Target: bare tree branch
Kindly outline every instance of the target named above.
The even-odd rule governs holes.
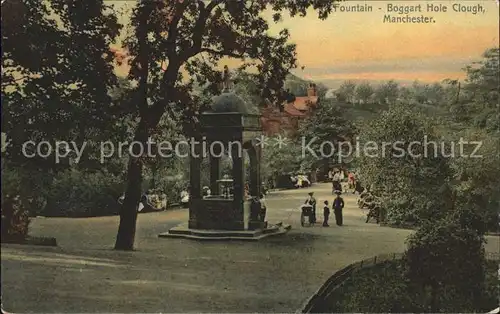
[[[210,13],[215,7],[223,2],[223,0],[212,0],[214,1],[210,2],[206,8],[207,12]]]
[[[179,0],[172,11],[172,19],[169,24],[167,43],[168,43],[167,48],[167,54],[169,58],[174,58],[178,57],[175,47],[176,47],[175,43],[177,39],[179,31],[178,26],[179,22],[183,15],[186,9],[190,2],[189,0],[186,0],[181,2]]]
[[[205,7],[203,1],[199,1],[200,9],[200,14],[197,20],[193,31],[192,46],[188,50],[185,55],[185,60],[189,59],[189,58],[198,54],[201,48],[202,44],[202,39],[205,32],[206,24],[207,20],[209,17],[212,10],[224,1],[222,0],[213,0]]]
[[[2,79],[2,86],[8,86],[14,83],[23,80],[28,79],[31,77],[28,75],[24,76],[23,76],[16,79],[12,78],[8,78],[4,77]]]

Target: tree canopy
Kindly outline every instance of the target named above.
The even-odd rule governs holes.
[[[12,159],[21,160],[21,147],[24,142],[31,140],[38,142],[45,140],[52,141],[56,140],[77,141],[80,146],[83,142],[100,137],[111,137],[116,130],[112,127],[122,112],[109,94],[109,89],[117,83],[113,70],[113,57],[109,47],[117,35],[120,28],[115,15],[103,1],[82,2],[78,1],[36,1],[8,1],[2,4],[2,98],[2,132],[6,133],[11,142],[5,156]],[[38,166],[51,168],[54,164],[53,160],[37,159]]]

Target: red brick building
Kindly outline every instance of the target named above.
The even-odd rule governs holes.
[[[317,108],[319,100],[317,93],[316,84],[311,83],[307,90],[307,96],[294,97],[294,100],[283,103],[280,109],[269,107],[261,109],[262,119],[262,123],[264,132],[267,136],[278,134],[288,134],[291,136],[296,135],[300,121],[306,118]]]

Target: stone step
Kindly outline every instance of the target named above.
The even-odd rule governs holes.
[[[251,240],[249,241],[258,240],[267,237],[277,235],[285,234],[291,229],[291,225],[284,225],[280,223],[273,225],[269,225],[269,227],[263,230],[255,230],[251,231],[245,230],[238,231],[218,230],[209,230],[189,229],[185,223],[171,229],[167,232],[159,234],[158,237],[163,238],[183,238],[201,240]]]

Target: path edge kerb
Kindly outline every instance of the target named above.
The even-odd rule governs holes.
[[[339,286],[348,279],[354,270],[375,265],[383,262],[403,258],[403,253],[393,253],[391,254],[387,254],[379,255],[353,263],[335,272],[324,284],[320,286],[314,294],[304,302],[301,308],[296,311],[296,313],[311,313],[316,308]]]

